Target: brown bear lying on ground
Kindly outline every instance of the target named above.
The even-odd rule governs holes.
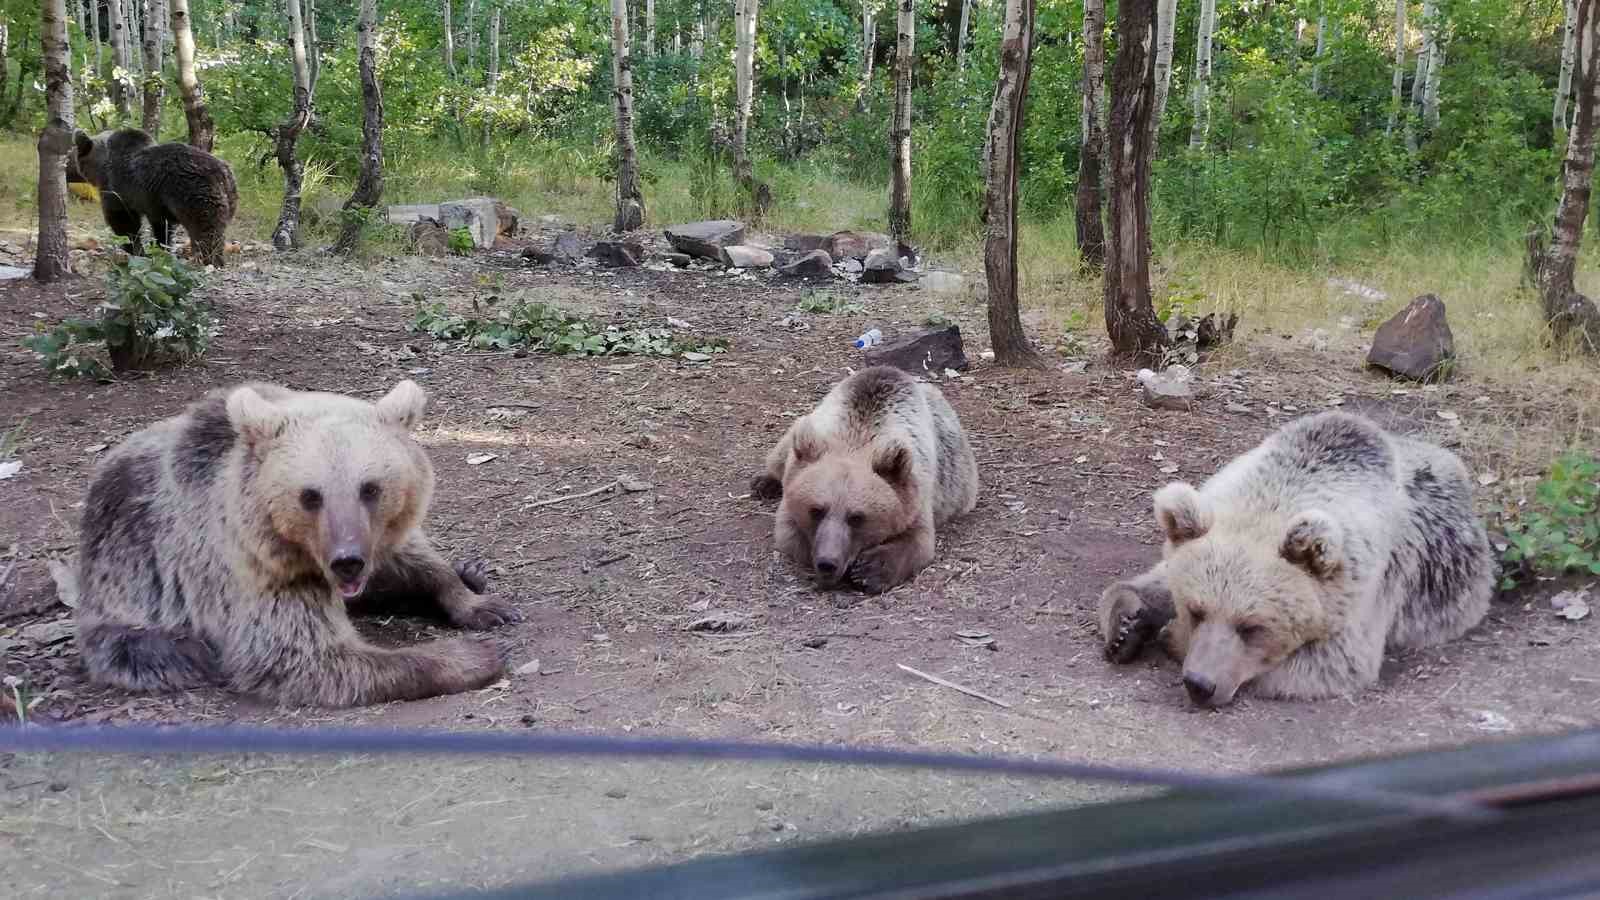
[[[404,380],[375,404],[336,394],[299,392],[260,383],[214,392],[179,415],[143,429],[119,445],[99,464],[85,502],[78,566],[78,644],[92,679],[136,692],[174,691],[214,684],[287,703],[345,706],[424,697],[482,687],[502,676],[502,654],[489,642],[457,638],[397,650],[375,647],[360,638],[346,615],[347,600],[379,606],[427,605],[464,629],[487,629],[518,618],[511,605],[477,596],[486,586],[477,566],[454,568],[440,556],[420,529],[432,496],[434,473],[425,450],[410,437],[427,401],[419,386]]]
[[[820,583],[828,587],[848,578],[870,593],[880,593],[912,578],[935,559],[935,528],[975,507],[979,480],[973,453],[957,416],[937,387],[920,381],[898,369],[882,366],[865,369],[838,383],[813,411],[796,420],[767,458],[767,470],[752,481],[752,493],[763,498],[783,498],[776,516],[775,541],[792,560],[813,570]]]
[[[117,234],[128,241],[128,253],[143,253],[141,238],[142,218],[149,218],[154,242],[170,248],[172,224],[181,224],[190,237],[194,255],[207,264],[222,266],[226,229],[238,209],[237,186],[230,166],[220,158],[183,143],[156,144],[146,132],[136,129],[122,129],[91,136],[81,131],[75,133],[76,156],[69,161],[69,176],[74,165],[79,176],[99,190],[105,223]]]
[[[1100,622],[1107,655],[1118,663],[1132,661],[1146,642],[1163,631],[1169,651],[1184,664],[1184,684],[1194,704],[1227,705],[1244,685],[1265,697],[1308,699],[1347,695],[1376,682],[1386,648],[1423,647],[1456,638],[1484,618],[1493,586],[1493,564],[1485,532],[1473,509],[1471,478],[1456,456],[1443,448],[1384,431],[1365,418],[1325,412],[1294,421],[1221,469],[1198,490],[1185,483],[1170,484],[1155,495],[1155,514],[1167,540],[1162,561],[1141,576],[1110,586],[1101,598]]]

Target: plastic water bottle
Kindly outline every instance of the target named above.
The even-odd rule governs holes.
[[[854,346],[858,349],[864,349],[873,346],[882,342],[882,334],[879,329],[873,328],[859,336],[854,342]]]

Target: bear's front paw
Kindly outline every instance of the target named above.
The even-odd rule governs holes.
[[[862,552],[856,559],[849,570],[849,578],[869,594],[880,594],[897,586],[907,579],[904,551],[896,546],[882,545]]]
[[[473,558],[458,561],[454,567],[457,574],[464,585],[475,594],[485,594],[488,590],[488,578],[490,571],[490,564],[482,558]]]
[[[1146,644],[1159,632],[1161,625],[1156,614],[1147,606],[1137,590],[1128,584],[1116,584],[1107,590],[1102,604],[1111,604],[1107,614],[1101,618],[1107,623],[1107,633],[1103,635],[1105,642],[1105,654],[1108,659],[1119,664],[1131,662],[1140,654]]]
[[[506,648],[491,640],[468,638],[445,642],[445,649],[457,672],[461,685],[460,689],[473,689],[485,686],[498,680],[506,671],[508,654]]]
[[[503,601],[485,598],[477,600],[452,612],[450,617],[453,625],[466,630],[489,630],[522,620],[522,615],[515,607]]]

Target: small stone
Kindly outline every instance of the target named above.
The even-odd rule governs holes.
[[[870,252],[866,259],[862,276],[862,283],[882,284],[911,282],[916,280],[916,275],[904,270],[898,257],[889,249],[878,249]]]
[[[677,252],[708,259],[721,260],[721,248],[742,244],[745,236],[745,227],[743,223],[731,220],[713,220],[671,226],[665,230],[665,237]]]
[[[818,249],[809,252],[797,259],[793,262],[780,268],[780,274],[791,277],[833,277],[833,260],[825,250]]]
[[[1142,381],[1142,400],[1150,408],[1179,411],[1187,411],[1192,408],[1195,400],[1191,380],[1178,378],[1162,373]]]
[[[1369,365],[1390,372],[1393,376],[1420,381],[1439,381],[1448,377],[1455,357],[1453,336],[1447,321],[1445,303],[1435,295],[1420,295],[1378,328],[1367,360]]]
[[[847,274],[860,274],[863,270],[863,265],[861,261],[851,258],[843,259],[839,264],[840,268]]]
[[[691,263],[692,258],[689,254],[674,252],[661,253],[661,258],[673,266],[679,268],[685,268]]]
[[[773,254],[762,248],[745,245],[734,245],[721,248],[720,259],[723,264],[731,268],[749,269],[754,268],[766,268],[772,266],[774,259]]]
[[[768,800],[757,800],[754,807],[759,811],[770,811],[774,808],[774,804]]]
[[[828,638],[819,636],[806,639],[802,642],[802,646],[808,649],[822,649],[828,644]]]
[[[611,799],[625,799],[628,795],[626,790],[619,788],[611,788],[606,791],[604,796]]]
[[[1241,414],[1247,414],[1251,412],[1251,408],[1249,406],[1235,402],[1229,402],[1226,406],[1226,411],[1230,413]]]
[[[941,372],[947,369],[961,371],[969,368],[959,327],[953,325],[948,327],[881,344],[866,351],[866,360],[869,365],[884,365],[893,366],[915,375]]]

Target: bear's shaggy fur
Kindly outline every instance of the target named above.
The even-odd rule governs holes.
[[[146,132],[136,129],[122,129],[91,136],[81,131],[75,133],[76,156],[71,162],[84,180],[96,187],[100,194],[104,219],[113,232],[127,240],[129,253],[142,254],[141,218],[149,218],[154,242],[170,247],[172,225],[181,224],[189,235],[195,256],[207,264],[222,266],[226,229],[238,208],[237,186],[230,166],[222,159],[186,144],[174,143],[156,144]]]
[[[767,457],[766,471],[752,480],[752,493],[767,499],[782,497],[776,517],[775,538],[778,547],[798,564],[812,569],[824,587],[849,579],[870,593],[880,593],[906,581],[934,561],[936,527],[975,507],[979,479],[973,453],[957,416],[937,387],[917,380],[899,369],[881,366],[865,369],[838,383],[813,411],[795,421]]]
[[[487,629],[517,618],[512,606],[474,596],[485,588],[481,568],[452,569],[421,531],[435,479],[427,453],[409,436],[427,401],[419,386],[404,380],[375,404],[336,394],[291,391],[274,385],[251,384],[211,393],[178,416],[151,425],[120,444],[97,466],[82,518],[78,565],[78,643],[92,680],[139,692],[173,691],[213,684],[291,704],[358,705],[463,691],[493,682],[504,671],[500,651],[489,642],[459,639],[396,650],[366,644],[347,619],[347,600],[428,605],[462,628]]]
[[[1198,490],[1185,483],[1170,484],[1155,495],[1155,513],[1167,540],[1162,562],[1141,576],[1110,586],[1101,598],[1100,621],[1108,657],[1126,663],[1164,626],[1169,651],[1184,664],[1184,685],[1197,705],[1226,705],[1246,683],[1260,696],[1309,699],[1349,694],[1376,682],[1385,649],[1419,647],[1454,639],[1478,623],[1487,611],[1493,584],[1493,563],[1483,526],[1473,511],[1471,481],[1459,458],[1440,447],[1386,432],[1365,418],[1326,412],[1294,421],[1221,469]]]

